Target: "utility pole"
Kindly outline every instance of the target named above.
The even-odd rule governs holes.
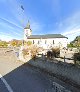
[[[24,12],[24,8],[21,4],[22,15],[23,19],[22,17],[22,24],[24,28],[24,14],[23,16]],[[22,41],[22,48],[24,45],[24,38]]]

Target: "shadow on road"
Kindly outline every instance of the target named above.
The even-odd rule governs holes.
[[[7,74],[3,76],[6,81],[7,81],[11,88],[12,88],[13,92],[45,92],[45,90],[50,89],[50,82],[45,75],[41,74],[40,72],[36,72],[34,68],[27,63],[26,63],[22,65],[13,70]]]
[[[5,51],[8,49],[3,50],[5,49],[1,49],[0,52],[0,71],[4,78],[10,86],[12,88],[13,92],[54,92],[56,91],[51,90],[52,86],[52,81],[50,81],[49,77],[43,72],[47,72],[45,70],[41,69],[39,70],[41,71],[37,71],[38,68],[36,66],[35,68],[29,64],[31,62],[36,62],[36,60],[29,60],[28,63],[17,62],[16,61],[15,53],[12,51],[8,52],[10,51],[7,51],[5,54],[4,51]],[[1,82],[0,88],[0,92],[6,92],[8,91],[4,91],[4,87],[5,88],[3,83],[1,81],[0,84]],[[73,92],[80,92],[78,91],[74,91],[76,90],[72,91]],[[63,92],[62,90],[61,92]],[[3,55],[2,53],[3,52]],[[44,61],[45,63],[45,60]]]

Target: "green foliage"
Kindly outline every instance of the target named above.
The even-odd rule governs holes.
[[[70,47],[74,47],[75,46],[71,43],[66,46]]]
[[[12,46],[16,46],[17,45],[17,41],[15,40],[14,39],[11,43]]]
[[[70,47],[80,47],[80,36],[78,36],[67,46]]]
[[[5,41],[0,41],[0,47],[7,47],[8,45],[9,44]]]
[[[28,46],[32,45],[32,43],[33,42],[29,41],[27,43]]]
[[[14,40],[16,39],[13,40],[10,42],[11,46],[18,47],[22,45],[22,41],[18,40]]]

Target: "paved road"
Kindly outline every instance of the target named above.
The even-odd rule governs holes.
[[[8,91],[5,85],[1,79],[0,80],[0,92],[8,92]]]
[[[3,50],[5,49],[0,49],[0,92],[54,92],[56,91],[51,91],[52,87],[52,80],[50,80],[49,76],[46,76],[48,75],[39,71],[36,71],[36,68],[34,68],[30,66],[26,63],[25,64],[22,62],[16,62],[17,60],[15,53],[13,51],[7,52],[6,53],[7,49]],[[59,80],[54,77],[53,80],[53,81],[58,83],[63,86],[65,85],[67,89],[68,87],[70,90],[70,87],[66,85],[66,84]],[[71,91],[74,92],[80,92],[78,91]],[[47,90],[49,91],[46,91]]]
[[[3,53],[3,56],[1,53],[0,58],[0,74],[3,76],[2,79],[3,77],[2,81],[0,77],[0,92],[10,92],[9,88],[10,89],[11,87],[11,91],[14,92],[46,92],[44,91],[51,88],[50,86],[50,82],[45,75],[41,74],[42,73],[37,72],[27,64],[23,64],[22,62],[16,62],[16,55],[15,57],[14,53],[10,52],[6,53]],[[5,82],[6,80],[7,84]]]
[[[8,83],[14,92],[45,92],[46,89],[47,91],[48,87],[50,90],[50,82],[51,81],[47,80],[46,76],[41,75],[39,72],[36,72],[29,67],[25,64],[21,66],[9,73],[4,76],[5,79]],[[1,92],[4,92],[2,88],[2,91],[0,88]]]

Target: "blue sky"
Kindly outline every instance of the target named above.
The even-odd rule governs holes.
[[[24,28],[26,25],[28,20],[30,21],[32,32],[32,34],[63,34],[63,35],[68,37],[70,42],[71,41],[77,36],[80,35],[80,0],[0,0],[0,39],[8,41],[8,40],[15,39],[23,39],[23,36]],[[24,8],[24,12],[21,8],[21,4]]]

